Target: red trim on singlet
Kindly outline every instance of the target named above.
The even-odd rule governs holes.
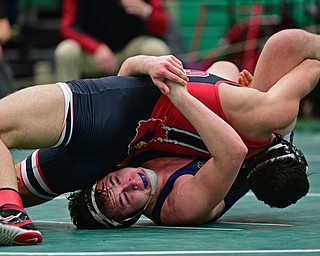
[[[54,194],[59,194],[55,191],[54,191],[45,178],[41,169],[39,162],[39,150],[37,150],[35,154],[36,165],[38,169],[38,172],[41,177],[42,181],[44,182],[48,189],[50,189],[50,192]]]
[[[53,147],[56,147],[62,145],[64,146],[68,144],[63,142],[66,140],[64,139],[68,138],[67,142],[69,142],[70,137],[72,132],[72,130],[70,127],[71,131],[67,130],[68,114],[70,109],[71,115],[70,120],[71,124],[70,124],[72,128],[73,126],[74,114],[74,110],[72,98],[70,103],[69,101],[69,108],[67,112],[65,113],[63,125],[62,129],[58,138]],[[67,85],[71,92],[72,92],[71,87],[69,83],[63,83]],[[65,99],[64,90],[63,92],[63,96]],[[61,141],[62,136],[63,138]],[[61,88],[60,88],[61,90],[63,89]],[[63,136],[64,133],[64,137]],[[64,110],[65,112],[65,109]]]
[[[67,143],[69,143],[70,140],[72,135],[74,122],[74,109],[73,98],[69,99],[71,100],[69,104],[71,105],[69,106],[71,110],[70,109],[71,113],[71,121],[70,119],[71,124],[69,125],[71,125],[70,130],[69,132],[67,131],[69,133],[68,135],[68,139]],[[70,90],[72,93],[72,91],[71,87],[69,83],[66,83]],[[65,121],[66,121],[66,125],[67,124],[67,120],[68,114]]]
[[[21,161],[19,165],[20,169],[19,167],[20,171],[20,178],[21,184],[22,182],[21,188],[23,187],[30,193],[28,194],[34,195],[28,188],[23,178],[23,176],[22,172],[23,172],[22,162]],[[20,188],[19,191],[20,193]]]
[[[57,145],[60,140],[62,138],[64,131],[66,135],[66,130],[65,132],[66,126],[67,120],[67,114],[64,119],[63,127],[57,140],[54,144],[55,145],[59,146],[60,144],[59,142],[59,145]],[[63,141],[62,139],[61,144]]]

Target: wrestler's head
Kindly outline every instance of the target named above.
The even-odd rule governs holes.
[[[243,168],[250,172],[247,177],[252,192],[256,195],[257,199],[262,201],[271,207],[284,208],[295,203],[304,196],[306,195],[309,189],[309,184],[307,171],[308,167],[306,159],[300,149],[297,148],[294,144],[283,139],[280,135],[276,135],[276,138],[266,151],[256,156],[248,162],[244,164]]]
[[[136,168],[128,167],[120,168],[110,173],[93,185],[84,190],[74,193],[69,196],[69,206],[68,206],[73,223],[79,228],[118,228],[131,226],[136,223],[147,206],[156,189],[157,177],[152,170],[140,167]]]

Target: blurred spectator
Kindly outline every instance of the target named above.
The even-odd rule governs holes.
[[[61,35],[66,39],[59,44],[55,52],[55,59],[57,80],[62,81],[100,75],[110,75],[115,74],[124,60],[130,56],[141,54],[150,55],[165,55],[170,53],[168,45],[161,39],[166,33],[168,29],[170,21],[166,11],[161,0],[152,0],[148,1],[140,0],[64,0],[62,8]]]
[[[313,18],[316,18],[318,20],[320,19],[319,15],[320,11],[320,1],[315,2],[317,3],[307,5],[306,4],[305,9],[307,13],[307,14]]]
[[[292,12],[293,4],[285,1],[281,3],[279,11],[279,19],[271,15],[269,16],[258,12],[254,20],[251,12],[251,16],[244,18],[232,26],[220,40],[217,45],[203,60],[200,67],[201,70],[206,70],[214,62],[218,60],[227,60],[237,65],[240,70],[244,68],[249,69],[250,72],[253,72],[257,61],[261,52],[263,45],[269,36],[281,30],[291,28],[297,28],[298,26],[295,22],[292,16]],[[244,65],[246,61],[245,48],[248,37],[249,32],[254,26],[256,30],[256,34],[254,38],[255,44],[254,42],[253,56],[250,56],[253,62],[250,68]]]
[[[180,5],[175,1],[169,0],[165,0],[163,1],[165,8],[166,8],[169,19],[169,27],[163,38],[169,47],[171,54],[175,55],[177,57],[182,61],[186,61],[185,58],[186,50],[182,32],[181,28],[177,19],[179,10],[177,5]]]
[[[320,118],[320,81],[319,81],[316,87],[308,96],[306,101],[305,102],[305,108],[301,108],[304,112],[303,113],[306,117],[310,116],[314,118]],[[308,5],[304,8],[309,16],[317,21],[316,32],[320,34],[320,1],[317,1],[313,4]]]
[[[10,93],[14,90],[14,87],[12,71],[10,67],[6,62],[3,55],[3,46],[10,40],[12,35],[11,26],[8,17],[8,7],[5,0],[0,0],[0,98],[4,97]]]

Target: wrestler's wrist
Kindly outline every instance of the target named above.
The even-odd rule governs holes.
[[[169,84],[168,88],[169,86],[170,91],[167,95],[168,97],[175,106],[177,106],[177,107],[182,105],[186,103],[184,102],[187,102],[189,96],[190,96],[180,85],[178,86],[170,86]]]

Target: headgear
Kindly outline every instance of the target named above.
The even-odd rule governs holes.
[[[149,178],[150,182],[151,190],[149,197],[144,207],[140,210],[133,216],[120,221],[116,221],[108,217],[103,213],[100,210],[97,204],[95,197],[95,195],[97,183],[95,183],[92,187],[91,192],[89,196],[89,199],[92,205],[92,207],[88,207],[90,212],[94,219],[104,226],[108,228],[122,228],[131,226],[136,223],[148,205],[152,197],[155,192],[157,183],[157,177],[156,173],[152,170],[141,167],[138,168],[142,169]]]
[[[243,163],[242,169],[245,169],[248,173],[248,179],[256,169],[264,165],[271,163],[276,160],[281,159],[289,158],[305,166],[306,174],[308,169],[308,164],[306,159],[304,155],[300,149],[296,147],[293,143],[286,140],[279,134],[275,134],[276,138],[266,151],[260,153],[252,158],[244,164]]]

